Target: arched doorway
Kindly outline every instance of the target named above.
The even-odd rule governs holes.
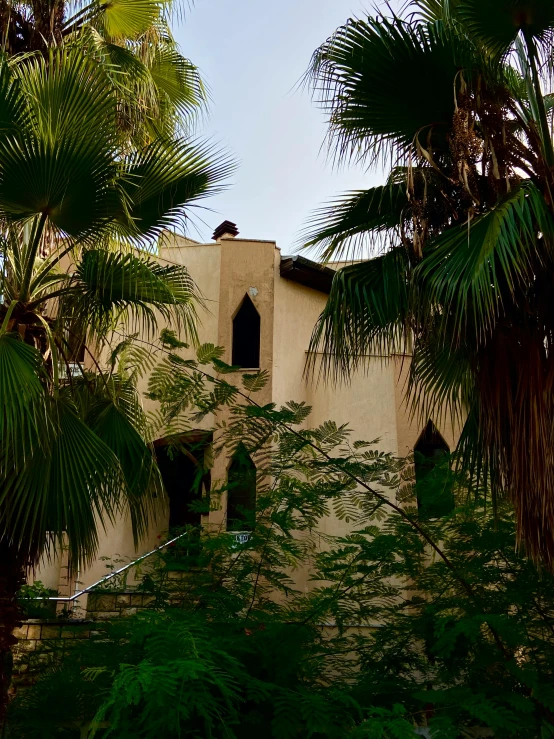
[[[252,529],[255,520],[256,498],[256,468],[245,446],[241,442],[232,457],[228,472],[227,507],[227,531],[247,531]]]
[[[454,498],[452,488],[452,476],[449,459],[450,448],[431,420],[429,420],[414,448],[414,455],[417,503],[419,515],[424,518],[438,518],[448,514],[454,509]]]

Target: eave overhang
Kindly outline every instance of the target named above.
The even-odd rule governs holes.
[[[299,255],[281,257],[280,264],[280,276],[284,278],[319,291],[326,294],[330,293],[332,281],[335,273],[332,269]]]

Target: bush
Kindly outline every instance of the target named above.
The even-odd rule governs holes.
[[[41,581],[35,581],[34,583],[23,586],[20,590],[18,596],[18,602],[25,618],[46,619],[52,619],[56,618],[56,601],[49,601],[49,597],[57,595],[56,591],[45,587]]]
[[[190,405],[207,411],[225,403],[231,419],[217,439],[215,453],[243,444],[257,462],[257,497],[250,538],[238,546],[230,534],[203,532],[192,544],[161,555],[146,574],[144,586],[156,593],[156,610],[106,626],[102,633],[65,654],[55,653],[35,686],[19,694],[11,709],[11,734],[22,739],[86,736],[146,739],[196,737],[249,739],[254,737],[338,739],[414,737],[414,732],[438,739],[481,737],[540,739],[554,736],[554,578],[538,570],[517,550],[513,512],[505,505],[493,513],[482,490],[468,494],[468,482],[441,464],[425,475],[426,489],[445,489],[456,505],[442,518],[418,515],[412,464],[375,451],[373,444],[352,440],[347,429],[329,422],[309,431],[304,428],[309,408],[291,402],[281,409],[245,404],[239,390],[216,380]],[[330,512],[350,522],[351,534],[343,537],[322,536],[320,522]],[[181,383],[174,395],[182,407],[187,374],[199,371],[174,360],[171,383]],[[294,569],[309,567],[313,579],[308,593],[294,589]],[[181,608],[171,608],[176,580],[168,572],[183,570],[179,585]],[[165,399],[159,373],[158,395]]]

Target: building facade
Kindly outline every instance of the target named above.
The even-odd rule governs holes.
[[[224,362],[241,366],[237,381],[246,368],[267,370],[270,380],[256,396],[257,402],[281,405],[291,400],[304,402],[313,408],[307,425],[316,426],[328,420],[347,424],[357,439],[379,439],[378,449],[400,456],[408,455],[420,441],[426,454],[425,427],[411,417],[403,399],[410,357],[398,354],[384,356],[368,355],[347,384],[327,384],[315,374],[309,379],[304,371],[311,334],[329,293],[334,271],[300,256],[283,256],[274,241],[240,239],[234,224],[226,222],[215,231],[213,242],[203,244],[175,235],[166,240],[159,252],[160,263],[185,265],[204,297],[206,308],[200,315],[199,335],[201,343],[211,343],[225,348]],[[172,462],[164,457],[162,438],[157,443],[158,457],[170,499],[167,507],[153,523],[138,552],[134,547],[130,521],[123,518],[103,532],[97,561],[70,583],[64,575],[64,555],[40,568],[35,577],[64,596],[87,587],[107,573],[106,566],[131,560],[159,544],[159,537],[170,525],[187,523],[187,496],[192,472],[185,462]],[[209,525],[225,528],[233,516],[233,502],[222,499],[219,508],[209,513]],[[348,533],[348,524],[331,516],[322,522],[322,532],[339,535]],[[440,433],[439,446],[452,449],[456,438],[455,430],[432,419]],[[216,457],[211,479],[223,480],[231,473],[232,460]],[[298,575],[298,587],[308,587],[308,572]],[[211,425],[208,418],[197,430],[200,434]],[[138,389],[146,391],[146,380]],[[233,374],[226,378],[233,384]]]

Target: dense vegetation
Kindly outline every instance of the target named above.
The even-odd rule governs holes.
[[[326,258],[362,258],[338,272],[330,297],[313,337],[313,348],[323,350],[328,372],[347,376],[367,353],[411,348],[409,397],[425,420],[435,414],[450,414],[464,425],[457,456],[464,470],[475,472],[496,496],[508,496],[515,505],[518,537],[529,555],[549,566],[554,560],[554,458],[552,452],[554,421],[554,373],[552,287],[554,275],[554,171],[552,69],[554,10],[549,0],[417,0],[395,15],[389,6],[367,17],[350,19],[315,52],[310,74],[315,96],[328,116],[330,148],[339,160],[351,158],[368,165],[386,166],[389,175],[381,186],[342,195],[316,214],[304,240]]]
[[[62,47],[68,50],[78,50],[91,60],[101,76],[107,93],[118,100],[117,129],[130,146],[144,146],[159,136],[189,135],[195,118],[207,101],[204,85],[194,64],[182,54],[172,35],[171,23],[172,17],[182,15],[183,5],[180,1],[156,0],[120,0],[87,2],[62,0],[3,0],[0,4],[0,30],[3,54],[16,64],[24,64],[31,57]]]
[[[146,420],[134,388],[120,376],[105,344],[115,324],[127,321],[126,330],[152,331],[160,315],[195,342],[198,293],[185,267],[161,265],[147,254],[169,228],[183,228],[195,203],[218,189],[231,171],[229,161],[206,144],[189,138],[194,114],[204,103],[203,89],[194,67],[181,56],[168,31],[168,4],[153,0],[80,3],[38,2],[0,2],[0,28],[3,40],[0,66],[0,428],[0,726],[2,722],[10,676],[10,649],[19,615],[16,594],[27,573],[44,554],[67,543],[71,570],[95,556],[98,527],[125,509],[130,512],[137,540],[147,526],[160,480],[146,430]],[[87,365],[86,383],[74,383]]]
[[[307,431],[308,407],[290,402],[283,408],[256,405],[252,394],[264,384],[264,374],[245,376],[242,389],[227,383],[219,351],[211,345],[199,348],[201,363],[183,359],[171,334],[165,333],[167,359],[153,371],[149,391],[162,402],[160,418],[181,432],[215,409],[226,406],[230,421],[215,430],[215,453],[231,453],[242,443],[257,466],[257,499],[248,542],[239,545],[231,533],[190,530],[177,546],[161,552],[155,565],[143,574],[143,588],[157,597],[153,610],[99,629],[99,636],[51,657],[35,687],[21,691],[12,707],[11,732],[22,739],[83,736],[144,737],[331,737],[412,737],[415,729],[432,731],[432,737],[549,737],[554,735],[554,580],[516,552],[514,514],[501,506],[496,517],[480,496],[468,495],[466,479],[452,473],[445,457],[425,479],[425,495],[438,497],[451,490],[457,503],[451,513],[435,520],[421,514],[416,505],[412,464],[375,451],[374,444],[353,439],[348,429],[329,422]],[[327,514],[348,522],[351,533],[343,536],[321,536],[318,525]],[[293,579],[307,565],[313,577],[308,593],[295,590]],[[210,499],[203,499],[204,510],[216,504],[228,485],[213,481]],[[173,608],[175,571],[183,572],[179,592],[180,606]],[[138,349],[129,347],[136,365]]]
[[[245,375],[240,389],[227,382],[219,347],[198,347],[196,360],[182,358],[185,346],[171,330],[162,333],[160,365],[128,335],[136,327],[152,337],[160,315],[196,346],[197,291],[185,268],[160,265],[145,253],[165,232],[188,221],[191,205],[218,189],[231,169],[227,160],[186,136],[205,95],[196,68],[179,53],[169,30],[169,3],[154,0],[0,3],[0,289],[0,732],[20,739],[204,737],[397,737],[554,737],[554,536],[552,431],[554,427],[552,294],[554,226],[551,68],[554,13],[547,0],[417,0],[402,11],[348,22],[315,53],[310,78],[328,114],[337,156],[388,162],[391,172],[384,186],[349,195],[318,214],[306,242],[329,258],[346,255],[351,247],[383,245],[383,254],[339,270],[312,344],[325,349],[326,370],[348,375],[367,351],[413,348],[409,391],[425,418],[446,412],[465,423],[453,472],[446,456],[415,485],[411,460],[397,460],[331,422],[308,430],[309,408],[302,404],[260,406],[250,397],[266,383],[266,373]],[[155,596],[151,610],[99,628],[90,639],[37,653],[38,681],[19,691],[4,722],[13,628],[21,612],[16,595],[26,572],[45,552],[68,542],[71,568],[94,557],[100,526],[127,508],[138,540],[163,496],[151,439],[173,435],[168,454],[183,454],[181,435],[216,413],[213,453],[254,461],[256,473],[256,508],[233,511],[249,533],[239,541],[228,532],[190,527],[177,546],[162,551],[142,577],[141,590]],[[242,482],[235,476],[212,487],[195,505],[206,513]],[[135,386],[141,372],[150,372],[149,393],[160,413],[146,417]],[[346,523],[344,536],[321,534],[327,516]],[[211,468],[210,453],[198,457],[198,486]],[[107,339],[125,321],[123,341],[108,350]],[[547,569],[539,570],[521,553],[520,545]],[[309,572],[309,588],[294,587]]]

